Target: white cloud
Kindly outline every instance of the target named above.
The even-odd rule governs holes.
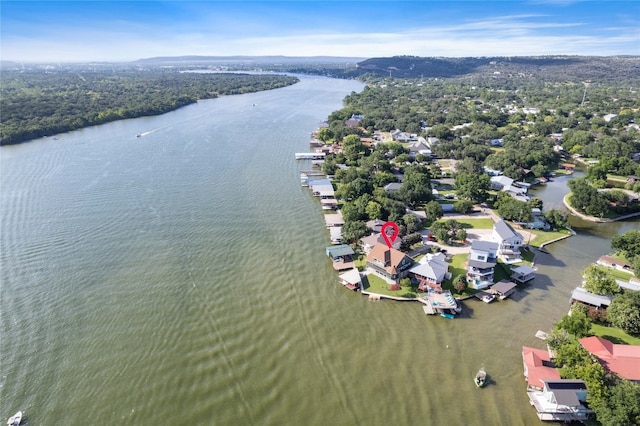
[[[640,30],[636,27],[619,27],[614,31],[593,31],[585,22],[555,22],[545,15],[509,15],[444,25],[428,24],[424,27],[408,29],[400,32],[331,32],[319,30],[277,35],[235,37],[223,32],[175,32],[146,28],[140,32],[131,25],[118,26],[121,31],[87,30],[78,33],[71,39],[64,38],[43,40],[3,35],[1,43],[3,59],[31,61],[56,61],[131,60],[155,56],[198,55],[279,55],[302,56],[325,55],[371,57],[401,55],[436,56],[510,56],[562,54],[597,55],[640,54]]]

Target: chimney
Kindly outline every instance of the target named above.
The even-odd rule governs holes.
[[[390,249],[386,249],[384,253],[384,265],[385,267],[391,264],[391,253]]]

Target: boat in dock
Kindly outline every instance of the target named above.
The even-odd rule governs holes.
[[[475,383],[477,387],[481,388],[485,385],[486,379],[486,374],[485,369],[481,368],[476,375],[474,379],[474,383]]]

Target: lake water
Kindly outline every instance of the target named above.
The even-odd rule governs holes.
[[[340,286],[324,251],[329,242],[319,204],[299,182],[299,171],[310,165],[295,162],[293,153],[308,150],[309,133],[332,111],[340,108],[344,96],[364,86],[357,82],[303,76],[300,84],[272,91],[204,101],[161,116],[117,122],[0,149],[1,253],[1,416],[24,410],[30,425],[68,424],[73,425],[381,425],[428,424],[504,425],[538,424],[537,417],[526,396],[520,352],[523,345],[544,347],[533,335],[539,329],[546,330],[567,311],[570,292],[578,283],[578,272],[608,250],[610,236],[638,226],[638,222],[576,226],[579,235],[549,247],[550,255],[539,258],[539,277],[508,300],[490,305],[468,300],[462,317],[453,321],[424,315],[420,303],[373,302]],[[478,390],[472,380],[477,369],[485,366],[493,383]],[[547,187],[549,203],[567,188],[561,178]]]

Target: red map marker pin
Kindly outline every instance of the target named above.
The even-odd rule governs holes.
[[[398,225],[393,222],[387,222],[382,225],[381,232],[384,239],[386,243],[389,248],[392,248],[393,243],[396,239],[399,233],[399,230]],[[386,231],[387,228],[391,228],[393,229],[393,233],[389,236]]]

